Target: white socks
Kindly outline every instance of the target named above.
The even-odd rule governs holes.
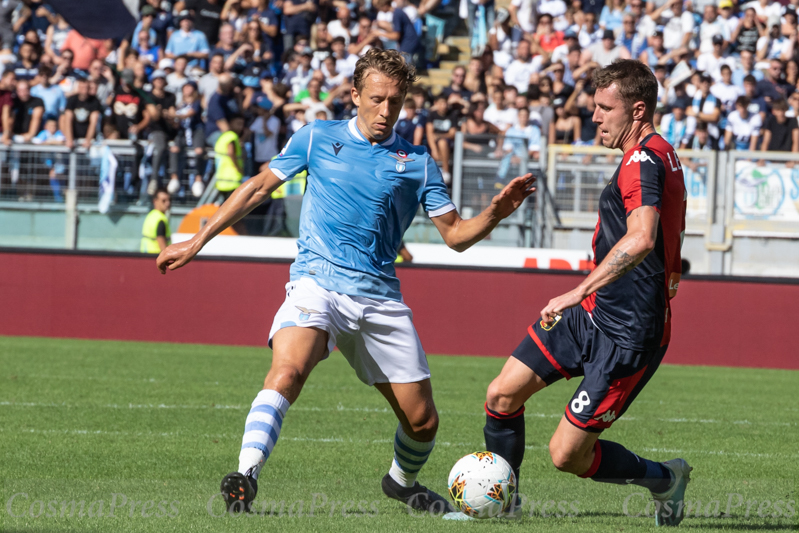
[[[242,440],[238,471],[245,475],[249,472],[256,480],[263,465],[271,453],[276,443],[282,426],[282,421],[291,404],[277,391],[264,389],[256,396],[246,420],[245,430]]]
[[[435,444],[435,439],[429,442],[419,442],[414,440],[404,432],[401,425],[398,425],[394,443],[394,457],[389,473],[392,479],[404,487],[410,487],[414,485],[419,471],[427,460]]]

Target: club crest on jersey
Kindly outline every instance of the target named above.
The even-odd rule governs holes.
[[[634,163],[645,162],[647,161],[653,164],[656,164],[652,158],[645,152],[636,150],[632,155],[625,166],[629,166],[629,164]]]
[[[321,312],[316,310],[310,309],[300,306],[295,306],[301,313],[299,317],[301,321],[305,321],[309,319],[312,314],[321,314]]]
[[[540,324],[541,328],[545,331],[549,331],[561,320],[562,316],[563,315],[556,315],[556,316],[553,322],[549,325],[545,324],[543,320],[541,320]]]
[[[406,167],[406,163],[414,161],[413,159],[408,159],[408,154],[402,150],[398,150],[397,155],[393,154],[388,155],[397,161],[395,167],[397,172],[401,173],[405,171]]]

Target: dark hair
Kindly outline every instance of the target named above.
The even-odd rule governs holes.
[[[353,84],[358,92],[362,92],[367,74],[371,71],[375,71],[399,82],[401,91],[406,94],[408,90],[417,79],[416,69],[410,61],[397,50],[380,50],[372,47],[366,54],[357,61],[353,79]]]
[[[646,107],[645,120],[652,120],[657,102],[658,83],[649,67],[637,60],[629,59],[619,59],[605,67],[597,69],[593,74],[593,86],[597,89],[606,89],[615,83],[620,98],[629,109],[637,102],[644,102]]]
[[[706,122],[702,121],[698,121],[696,125],[695,131],[700,131],[707,132],[708,130],[708,126]]]
[[[751,74],[746,76],[743,79],[743,83],[750,83],[755,84],[757,83],[757,79]]]
[[[735,103],[736,107],[738,105],[744,106],[743,107],[747,109],[750,103],[750,99],[748,97],[744,96],[740,96],[736,99]]]
[[[411,108],[415,110],[416,108],[415,100],[411,97],[406,97],[404,101],[403,107],[406,108]]]
[[[722,64],[720,68],[720,72],[726,70],[724,69],[731,71],[731,67],[727,64]]]
[[[161,186],[156,189],[156,190],[153,196],[153,200],[161,193],[163,193],[171,197],[170,193],[168,191],[165,187]]]
[[[783,98],[779,98],[772,101],[771,106],[773,110],[776,110],[787,111],[788,107],[787,101]]]

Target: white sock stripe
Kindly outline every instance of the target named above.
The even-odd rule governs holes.
[[[253,422],[260,422],[265,423],[278,429],[281,427],[282,421],[277,419],[272,415],[268,413],[262,412],[250,412],[246,419],[246,424]]]
[[[265,389],[260,391],[252,403],[252,407],[265,404],[275,407],[280,413],[284,417],[288,409],[291,405],[286,398],[282,396],[279,392],[273,390]]]
[[[401,425],[398,425],[396,436],[402,444],[416,452],[430,452],[433,448],[435,444],[435,439],[428,442],[421,442],[413,439],[405,433]]]
[[[242,439],[242,443],[251,442],[261,442],[265,444],[270,451],[274,446],[275,442],[270,434],[266,432],[258,430],[251,430],[246,432],[245,432]]]

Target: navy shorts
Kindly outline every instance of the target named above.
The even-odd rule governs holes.
[[[617,345],[593,324],[587,311],[579,306],[565,311],[560,319],[550,326],[543,326],[540,320],[528,328],[528,335],[511,355],[532,369],[548,385],[562,378],[570,379],[576,375],[584,378],[566,407],[565,415],[572,424],[587,431],[599,432],[610,427],[615,420],[621,417],[657,369],[666,352],[667,346],[647,351],[628,350]]]

